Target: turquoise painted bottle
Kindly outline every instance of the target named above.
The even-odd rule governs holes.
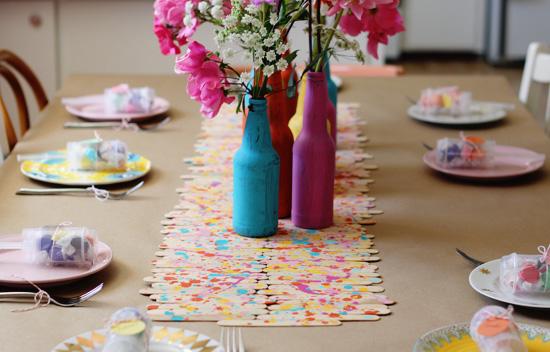
[[[330,62],[327,54],[324,58],[325,59],[324,70],[328,86],[328,92],[329,98],[333,104],[333,105],[337,112],[338,93],[338,89],[331,77]]]
[[[270,127],[267,115],[266,99],[249,99],[249,110],[244,131],[241,147],[236,152],[233,163],[234,172],[233,209],[233,225],[234,231],[243,236],[250,237],[266,237],[276,234],[278,222],[278,197],[280,162],[279,157],[272,145],[270,133]]]

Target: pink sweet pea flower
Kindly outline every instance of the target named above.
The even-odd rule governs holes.
[[[208,52],[204,46],[196,41],[192,41],[188,46],[187,54],[176,59],[176,63],[175,70],[177,74],[186,73],[194,75],[198,73],[203,64],[207,57]]]
[[[160,23],[174,27],[178,27],[182,24],[185,13],[185,6],[187,1],[183,0],[156,0],[154,3],[154,16],[158,19]]]
[[[185,45],[189,39],[196,31],[200,23],[193,10],[186,14],[186,7],[189,2],[196,6],[200,0],[156,0],[154,4],[154,31],[158,39],[161,48],[161,52],[166,55],[171,54],[180,54],[179,46]]]
[[[224,103],[231,103],[235,97],[227,97],[225,89],[228,85],[224,72],[220,69],[219,58],[214,55],[210,52],[200,43],[194,41],[189,44],[188,49],[185,55],[177,59],[175,69],[176,73],[182,73],[189,74],[187,88],[187,93],[192,99],[201,103],[201,113],[205,116],[211,118],[215,117]]]
[[[173,33],[168,29],[162,25],[158,24],[154,24],[154,32],[158,40],[159,44],[162,54],[167,55],[173,55],[181,53],[179,46],[175,42],[173,37]],[[185,42],[178,41],[179,44],[185,44]]]

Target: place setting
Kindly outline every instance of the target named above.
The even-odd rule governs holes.
[[[71,194],[90,194],[101,200],[117,200],[125,198],[139,189],[144,185],[144,181],[136,182],[129,190],[116,192],[96,187],[101,186],[108,186],[127,183],[141,179],[151,171],[151,161],[140,155],[129,151],[127,145],[120,140],[103,140],[96,132],[92,138],[85,140],[67,142],[65,150],[57,150],[34,154],[18,154],[17,159],[21,162],[20,169],[21,173],[30,179],[58,186],[73,186],[69,188],[22,188],[17,191],[16,195],[48,195]]]
[[[473,100],[472,92],[462,90],[456,86],[450,86],[446,87],[429,88],[422,90],[419,100],[408,98],[412,105],[408,108],[407,112],[410,117],[419,121],[437,125],[458,126],[472,126],[488,124],[496,122],[505,119],[510,111],[515,109],[515,105],[507,103]]]
[[[450,325],[433,330],[420,337],[415,344],[413,352],[428,352],[451,351],[472,352],[479,351],[542,352],[550,349],[550,329],[533,325],[517,323],[512,314],[514,306],[518,306],[550,312],[550,243],[547,247],[541,246],[537,247],[538,254],[523,254],[513,253],[506,255],[501,258],[485,262],[472,257],[460,249],[456,249],[456,253],[475,266],[469,276],[469,283],[472,289],[486,297],[502,303],[509,304],[508,309],[495,305],[487,306],[479,310],[473,317],[470,323],[462,323]]]
[[[106,88],[103,94],[81,96],[77,97],[65,97],[60,100],[68,112],[86,122],[66,121],[63,128],[76,129],[97,129],[101,128],[122,129],[127,129],[135,131],[153,131],[169,123],[171,118],[167,116],[171,105],[166,99],[156,96],[154,89],[147,87],[132,87],[124,83],[110,88]]]
[[[25,287],[30,288],[38,286],[43,287],[64,285],[94,274],[108,267],[114,257],[111,248],[104,242],[100,240],[96,231],[87,227],[74,225],[70,222],[65,222],[57,225],[27,228],[23,229],[19,235],[4,235],[0,237],[0,285],[14,287]],[[0,298],[6,299],[8,294],[0,292]]]
[[[467,135],[461,132],[458,137],[446,137],[438,139],[434,147],[424,141],[422,145],[428,150],[423,157],[424,164],[431,169],[443,174],[459,179],[484,181],[489,182],[517,178],[540,170],[544,166],[546,155],[528,149],[507,145],[500,145],[494,140],[485,138],[481,136]]]

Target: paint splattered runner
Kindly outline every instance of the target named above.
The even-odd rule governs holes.
[[[358,104],[343,103],[339,105],[339,142],[337,154],[335,193],[335,225],[324,230],[307,230],[294,227],[288,219],[279,221],[278,235],[263,239],[252,239],[239,236],[231,230],[232,155],[239,148],[241,136],[241,119],[227,106],[215,120],[204,120],[199,139],[195,146],[198,156],[183,159],[189,166],[190,174],[183,175],[184,185],[178,189],[179,202],[162,222],[163,240],[153,262],[152,276],[145,278],[148,287],[139,291],[155,302],[147,307],[149,316],[156,321],[217,321],[223,325],[262,326],[294,326],[339,325],[344,321],[372,321],[390,313],[388,306],[395,303],[382,294],[381,277],[374,262],[379,261],[378,250],[373,248],[373,235],[366,229],[375,223],[372,216],[383,213],[375,208],[375,199],[369,196],[369,185],[373,182],[370,172],[378,167],[371,162],[372,156],[363,150],[368,139],[362,135],[360,125],[366,123],[357,116]]]

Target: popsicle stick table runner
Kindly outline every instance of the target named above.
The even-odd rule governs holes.
[[[366,123],[357,116],[358,104],[340,103],[338,114],[339,142],[337,156],[335,195],[335,225],[324,230],[307,230],[294,227],[289,219],[280,220],[278,235],[264,239],[253,239],[239,236],[231,230],[232,156],[241,143],[241,117],[235,114],[233,107],[226,107],[216,119],[203,121],[201,136],[195,146],[198,156],[184,159],[192,173],[182,176],[184,187],[177,189],[180,201],[162,222],[162,242],[153,262],[152,275],[144,279],[148,286],[140,292],[155,302],[147,307],[148,313],[154,321],[218,321],[220,325],[247,326],[296,326],[339,325],[344,321],[372,321],[390,313],[388,306],[395,303],[382,294],[381,277],[374,262],[379,260],[378,251],[373,248],[373,236],[366,227],[375,224],[374,215],[383,213],[375,208],[375,199],[369,196],[369,184],[373,182],[371,172],[376,166],[364,149],[367,138],[362,135],[360,125]]]

